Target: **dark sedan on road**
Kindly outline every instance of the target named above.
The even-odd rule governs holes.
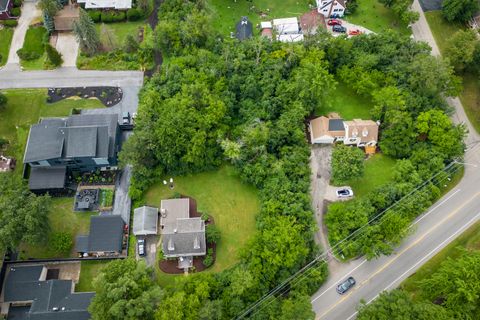
[[[356,284],[356,282],[353,277],[350,277],[348,278],[337,286],[336,291],[340,294],[344,294]]]

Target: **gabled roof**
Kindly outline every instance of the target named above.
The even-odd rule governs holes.
[[[8,7],[8,4],[10,0],[0,0],[0,12],[2,12],[7,11]]]
[[[134,212],[133,231],[134,235],[140,235],[157,234],[158,216],[158,209],[152,207],[144,206],[135,209]]]
[[[328,131],[341,131],[345,130],[344,123],[343,119],[334,119],[330,118],[328,122]]]
[[[63,149],[63,142],[64,136],[59,133],[59,129],[65,126],[65,120],[57,118],[55,119],[43,119],[40,123],[31,126],[26,148],[24,159],[24,163],[52,159],[61,157]]]
[[[344,134],[345,130],[343,123],[343,119],[337,118],[328,118],[323,116],[310,120],[310,126],[312,143],[316,139],[325,136],[331,136],[333,137],[337,135]]]
[[[174,231],[168,233],[162,232],[163,236],[162,244],[164,255],[167,257],[192,256],[206,255],[205,225],[204,221],[200,218],[187,218],[183,219],[177,219]]]
[[[252,23],[247,19],[249,18],[244,16],[236,25],[236,38],[240,40],[244,40],[252,37],[253,32],[253,28]]]
[[[91,216],[90,221],[90,232],[88,236],[78,236],[76,239],[76,252],[122,252],[124,222],[120,215],[99,215],[97,216]],[[86,246],[87,238],[88,240],[88,246]],[[86,247],[89,250],[85,250]]]
[[[175,228],[177,219],[182,218],[189,218],[189,212],[190,200],[187,198],[182,198],[180,199],[173,199],[161,200],[160,211],[160,223],[163,228],[162,233],[168,233],[173,232],[174,228]]]
[[[345,121],[346,134],[349,138],[354,137],[360,138],[360,141],[366,143],[374,141],[378,141],[378,129],[379,125],[373,120],[367,120],[355,119],[351,121]]]
[[[299,32],[299,28],[298,19],[295,17],[291,17],[293,18],[289,18],[275,19],[273,21],[273,25],[277,32],[277,33],[281,34],[285,34],[290,33],[296,34]]]
[[[89,126],[84,126],[82,127],[77,127],[63,128],[62,132],[65,136],[65,157],[69,158],[80,157],[93,157],[96,155],[97,137],[97,127]]]
[[[32,167],[30,172],[29,181],[29,190],[61,189],[65,187],[66,175],[66,167],[63,166],[59,167],[50,167],[44,168],[42,167],[38,168]]]

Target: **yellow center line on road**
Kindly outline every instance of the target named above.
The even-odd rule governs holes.
[[[480,192],[477,193],[455,210],[449,214],[439,222],[429,229],[422,235],[412,243],[400,252],[394,256],[369,277],[358,285],[354,287],[350,293],[343,297],[333,305],[325,312],[315,319],[320,319],[329,313],[340,304],[346,300],[356,291],[363,286],[378,274],[385,270],[389,266],[407,251],[414,247],[426,237],[446,221],[450,219],[462,209],[480,195]]]

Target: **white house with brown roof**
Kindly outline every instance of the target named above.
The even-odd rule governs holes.
[[[338,141],[342,142],[346,145],[355,145],[359,147],[370,146],[376,146],[378,139],[379,124],[371,120],[367,120],[355,119],[351,121],[345,121],[337,116],[333,115],[328,117],[322,116],[311,120],[309,124],[310,142],[313,144],[331,144]]]
[[[331,15],[336,14],[342,18],[344,14],[346,9],[346,0],[316,0],[318,12],[320,13],[328,19]]]

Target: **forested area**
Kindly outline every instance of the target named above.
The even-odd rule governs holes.
[[[418,282],[418,286],[420,290],[420,296],[413,298],[405,291],[399,289],[383,293],[372,304],[361,306],[358,316],[358,320],[409,319],[436,319],[440,320],[447,319],[478,319],[479,310],[478,297],[480,293],[480,251],[460,249],[462,253],[456,260],[449,258],[442,262],[439,269],[428,277]]]
[[[322,33],[301,44],[285,44],[257,38],[242,42],[223,39],[212,29],[210,19],[202,1],[165,0],[160,9],[160,22],[156,31],[156,44],[166,59],[161,71],[152,77],[142,90],[135,132],[123,148],[120,162],[132,164],[134,169],[130,193],[133,198],[139,198],[147,187],[166,174],[185,174],[214,168],[226,160],[233,163],[246,181],[260,189],[261,209],[256,220],[257,234],[242,251],[240,264],[218,274],[198,274],[180,280],[175,287],[166,289],[156,303],[157,311],[143,314],[145,319],[227,319],[236,316],[271,289],[298,270],[321,251],[312,241],[316,226],[310,204],[309,187],[310,183],[309,148],[305,136],[304,119],[325,102],[325,97],[336,87],[335,75],[362,95],[371,95],[376,103],[372,108],[372,118],[382,121],[381,147],[385,154],[402,160],[397,165],[395,182],[384,187],[367,200],[348,202],[339,206],[336,213],[333,206],[327,216],[330,240],[335,243],[367,222],[368,218],[408,193],[418,184],[464,151],[461,142],[463,128],[453,126],[445,112],[446,108],[442,95],[456,94],[460,84],[447,63],[430,56],[428,48],[405,37],[387,32],[383,35],[361,36],[351,40],[335,39]],[[390,252],[391,245],[399,241],[411,219],[430,204],[440,192],[433,183],[418,195],[418,200],[413,205],[400,207],[398,213],[387,220],[390,225],[372,224],[362,237],[345,243],[342,249],[346,257],[365,253],[370,257]],[[327,269],[324,265],[311,273],[307,281],[300,282],[249,317],[253,319],[313,319],[309,297],[327,277]],[[103,319],[92,310],[94,319]]]

